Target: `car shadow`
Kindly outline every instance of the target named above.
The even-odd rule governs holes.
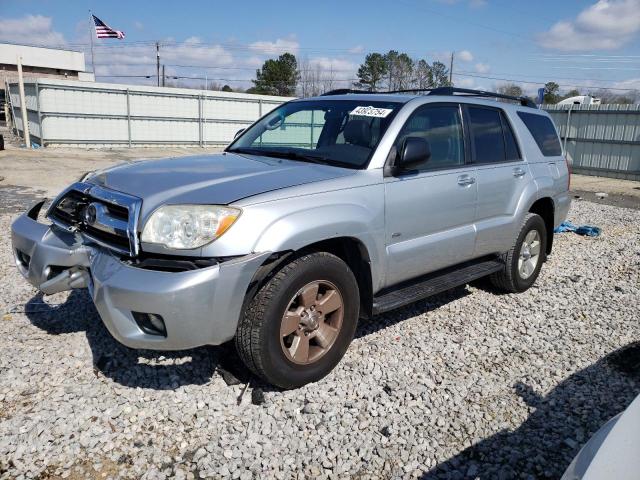
[[[251,378],[251,374],[242,364],[231,344],[225,344],[217,347],[209,346],[180,351],[159,351],[128,348],[114,339],[103,324],[87,291],[83,289],[71,291],[65,302],[59,305],[50,305],[43,302],[43,296],[40,292],[25,304],[25,314],[33,325],[52,335],[57,335],[84,331],[92,353],[94,369],[97,375],[101,374],[124,386],[157,389],[175,389],[184,385],[203,385],[210,382],[216,371],[230,372],[240,383],[245,383]],[[261,382],[252,382],[255,386]]]
[[[361,319],[356,330],[354,338],[361,338],[379,331],[416,316],[430,312],[456,300],[463,298],[472,293],[464,286],[460,286],[406,306],[378,315],[376,315],[369,319]]]
[[[525,382],[519,382],[513,385],[514,390],[530,408],[533,413],[514,431],[503,430],[464,450],[423,475],[423,480],[484,479],[559,479],[581,447],[607,420],[624,410],[640,392],[640,342],[635,342],[609,354],[592,365],[571,375],[545,396],[541,396]]]
[[[281,391],[256,377],[246,368],[238,356],[232,342],[217,346],[206,346],[183,351],[159,351],[128,348],[113,338],[102,322],[87,291],[81,289],[71,291],[65,302],[57,305],[44,302],[42,293],[38,293],[25,304],[25,314],[33,325],[52,335],[58,335],[84,331],[91,351],[96,374],[101,374],[124,386],[157,389],[174,389],[184,385],[202,385],[209,382],[217,371],[226,381],[244,383],[250,382],[253,387],[268,391]],[[356,338],[366,336],[417,315],[431,311],[469,294],[465,287],[460,287],[411,305],[368,320],[361,320],[355,333]]]

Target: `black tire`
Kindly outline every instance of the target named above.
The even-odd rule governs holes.
[[[345,353],[354,335],[358,320],[360,303],[358,285],[352,271],[340,258],[325,252],[318,252],[304,255],[294,259],[285,265],[260,288],[252,299],[248,302],[240,319],[235,338],[235,343],[238,354],[247,367],[257,375],[268,382],[282,388],[294,388],[319,380],[329,373],[339,362]],[[304,286],[317,281],[327,281],[335,286],[342,298],[342,322],[334,341],[322,356],[312,363],[304,365],[294,363],[283,350],[280,330],[283,317],[291,301]]]
[[[543,263],[546,257],[547,232],[544,220],[537,214],[530,213],[526,215],[514,246],[503,256],[505,263],[505,269],[495,273],[490,276],[491,283],[498,289],[504,292],[513,293],[523,292],[532,286],[538,276]],[[525,278],[521,275],[518,263],[523,242],[529,233],[535,230],[538,234],[540,239],[539,254],[535,268],[531,274]]]

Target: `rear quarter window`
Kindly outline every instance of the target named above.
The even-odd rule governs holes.
[[[519,111],[518,115],[528,129],[544,156],[558,156],[562,155],[562,150],[558,136],[554,125],[550,118],[542,115],[523,112]]]

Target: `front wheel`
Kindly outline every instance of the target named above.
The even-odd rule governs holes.
[[[318,252],[305,255],[295,259],[286,265],[264,284],[250,301],[239,323],[235,339],[237,352],[250,370],[270,383],[283,388],[294,388],[321,379],[335,367],[346,351],[353,337],[357,323],[360,302],[357,281],[349,268],[340,258],[325,252]]]
[[[546,254],[547,232],[544,220],[537,214],[529,213],[525,218],[514,246],[504,255],[505,269],[492,275],[490,279],[494,286],[503,291],[513,293],[525,291],[532,286],[538,276]]]

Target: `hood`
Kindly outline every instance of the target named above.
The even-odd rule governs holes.
[[[142,161],[118,166],[96,172],[87,179],[88,182],[133,195],[143,200],[142,217],[162,204],[229,204],[244,198],[271,191],[313,182],[331,179],[354,174],[353,170],[335,167],[266,157],[224,153],[222,154],[195,156]]]
[[[638,455],[638,446],[640,442],[640,396],[638,396],[624,412],[610,421],[597,432],[578,455],[578,462],[580,462],[580,456],[587,453],[591,460],[587,465],[583,480],[596,480],[608,478],[614,478],[618,480],[637,480],[640,469],[640,455]]]

